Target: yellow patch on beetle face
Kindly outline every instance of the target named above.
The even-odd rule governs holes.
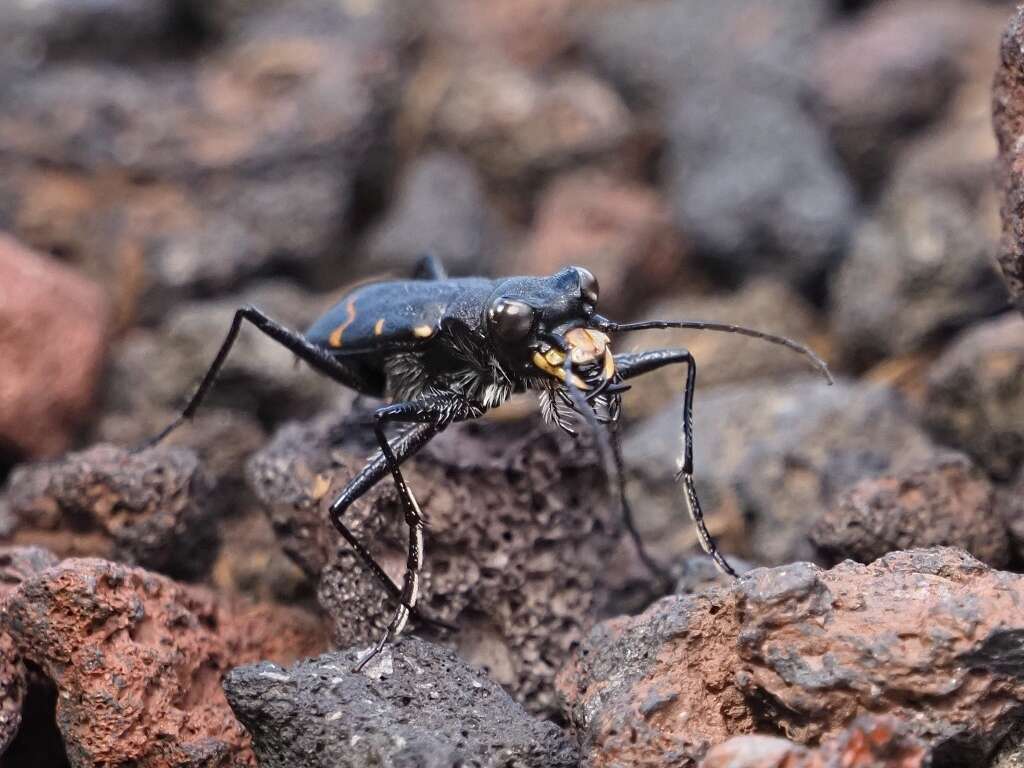
[[[418,338],[428,338],[432,336],[434,332],[433,326],[425,325],[422,325],[414,327],[413,332],[414,336]]]
[[[538,352],[534,352],[533,361],[535,366],[563,382],[566,382],[566,374],[564,368],[555,366],[550,363],[546,356]],[[573,373],[572,378],[573,383],[581,390],[586,390],[591,387],[577,375]]]
[[[330,335],[328,340],[331,347],[338,348],[342,346],[342,335],[347,328],[354,320],[356,316],[356,310],[354,304],[354,300],[350,300],[346,305],[346,310],[347,316],[345,322],[333,330]]]
[[[374,334],[379,337],[382,334],[385,320],[384,318],[379,318],[374,327]]]

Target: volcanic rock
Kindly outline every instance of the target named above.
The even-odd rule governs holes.
[[[492,680],[471,668],[451,650],[412,637],[390,646],[360,674],[350,671],[360,652],[333,652],[285,669],[266,662],[233,670],[223,684],[231,707],[253,737],[254,748],[262,768],[290,768],[297,765],[328,768],[362,768],[367,765],[451,768],[467,765],[496,768],[513,765],[525,768],[573,768],[579,764],[578,751],[554,723],[534,719]]]
[[[74,431],[87,417],[106,350],[108,323],[108,307],[99,288],[74,270],[27,249],[0,232],[0,356],[4,371],[0,381],[0,445],[29,456],[51,456],[66,448]]]
[[[426,518],[425,557],[419,604],[425,614],[460,628],[449,640],[468,662],[487,669],[491,677],[534,711],[548,711],[554,706],[550,680],[601,609],[607,597],[605,565],[619,538],[619,520],[592,442],[571,439],[533,421],[500,423],[489,420],[453,425],[402,468]],[[376,448],[365,416],[323,417],[307,423],[287,425],[249,464],[251,487],[266,505],[285,550],[319,583],[319,601],[333,621],[338,646],[374,643],[393,614],[394,607],[375,579],[329,524],[328,506]],[[408,534],[393,485],[387,477],[348,510],[344,521],[396,581],[400,581],[405,566]]]
[[[766,564],[813,558],[814,552],[806,536],[810,521],[833,503],[836,495],[858,480],[890,471],[899,471],[933,455],[935,449],[925,433],[914,423],[901,399],[889,388],[841,381],[831,388],[820,378],[805,377],[774,383],[753,382],[701,390],[699,373],[694,408],[695,478],[712,533],[718,533],[722,547]],[[677,557],[697,543],[686,516],[681,490],[675,480],[675,460],[681,451],[681,407],[678,403],[667,414],[651,416],[628,435],[623,444],[629,475],[628,485],[640,525],[654,549],[664,557]]]
[[[255,765],[248,735],[232,715],[220,687],[221,676],[231,667],[265,657],[286,661],[322,650],[324,642],[319,625],[306,614],[294,609],[219,605],[210,592],[197,587],[185,587],[151,572],[96,559],[70,559],[25,581],[8,598],[2,622],[26,660],[37,664],[58,687],[57,720],[72,765],[136,765],[142,768],[160,768],[223,765]]]
[[[969,454],[994,477],[1004,479],[1012,478],[1024,460],[1024,321],[1017,315],[1007,314],[961,334],[936,362],[929,373],[922,417],[937,438]]]
[[[825,511],[810,530],[810,538],[824,560],[833,564],[847,557],[866,564],[891,551],[937,546],[956,546],[994,567],[1005,567],[1009,560],[1009,541],[996,489],[986,475],[965,456],[951,453],[897,474],[865,479],[840,494],[834,506]]]
[[[95,555],[113,558],[174,575],[195,578],[207,572],[216,550],[216,540],[212,533],[216,511],[209,496],[212,483],[193,452],[182,448],[156,448],[134,454],[115,446],[99,445],[79,453],[69,454],[60,461],[21,466],[13,471],[4,501],[19,522],[15,540],[41,542],[61,556]]]
[[[1011,19],[1002,39],[1000,66],[996,76],[994,96],[994,126],[999,145],[999,167],[1003,198],[1002,214],[1003,234],[999,255],[999,262],[1010,293],[1019,309],[1024,313],[1024,182],[1019,154],[1024,150],[1020,140],[1024,132],[1024,9],[1018,9]]]
[[[938,548],[893,553],[867,566],[847,561],[826,572],[806,562],[752,571],[730,585],[691,596],[664,598],[640,616],[597,625],[558,680],[567,714],[579,732],[585,755],[595,768],[626,764],[633,766],[694,765],[718,742],[769,727],[804,745],[838,735],[858,717],[867,714],[894,716],[908,722],[910,732],[943,757],[943,764],[981,765],[1019,716],[1024,690],[1018,639],[1024,629],[1017,606],[1024,597],[1024,576],[991,570],[962,551]]]

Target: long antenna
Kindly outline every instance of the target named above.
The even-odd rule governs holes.
[[[665,321],[657,320],[620,324],[598,317],[594,317],[595,324],[603,331],[614,332],[623,332],[656,329],[668,329],[675,328],[682,329],[705,330],[732,333],[759,339],[785,347],[807,357],[815,368],[825,377],[830,386],[835,382],[826,363],[811,349],[800,343],[788,338],[737,325],[700,321]]]

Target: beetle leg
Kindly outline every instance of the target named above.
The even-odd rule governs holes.
[[[683,348],[616,355],[616,368],[623,379],[628,379],[668,365],[685,363],[687,367],[683,404],[683,452],[682,463],[677,478],[683,485],[688,509],[697,530],[701,546],[723,573],[735,577],[737,573],[721,554],[706,526],[693,479],[693,434],[692,417],[693,399],[696,380],[696,364],[691,353]],[[633,534],[637,541],[639,535]]]
[[[418,598],[420,572],[423,564],[423,540],[424,522],[422,513],[402,474],[398,460],[384,432],[384,425],[389,422],[419,423],[429,426],[435,434],[452,422],[479,414],[462,398],[455,395],[439,395],[414,401],[403,402],[381,407],[374,414],[374,429],[387,470],[392,474],[409,531],[408,551],[400,598],[395,614],[377,645],[356,664],[354,671],[361,671],[368,662],[381,651],[389,640],[401,633]]]
[[[394,601],[403,602],[402,591],[392,580],[366,548],[343,522],[342,517],[349,507],[369,490],[388,473],[388,466],[383,454],[378,452],[357,475],[352,478],[330,506],[330,519],[335,527],[389,594]],[[417,425],[396,440],[393,450],[399,463],[403,462],[423,447],[438,431],[432,424]],[[417,621],[450,631],[457,630],[451,625],[425,616],[411,605],[405,605]]]
[[[329,353],[312,343],[302,335],[278,323],[253,306],[246,306],[237,310],[229,330],[214,360],[182,412],[164,429],[138,447],[137,451],[156,445],[193,416],[210,390],[238,335],[243,321],[248,321],[259,330],[289,350],[317,371],[350,388],[358,390],[365,386],[358,376],[339,362]]]
[[[417,260],[413,273],[413,279],[430,280],[446,280],[448,276],[447,272],[439,258],[433,252],[424,252]]]

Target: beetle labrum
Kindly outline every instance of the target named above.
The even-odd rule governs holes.
[[[397,603],[395,614],[377,645],[357,663],[358,671],[402,630],[416,607],[423,556],[423,516],[399,466],[451,423],[479,417],[520,391],[537,391],[545,419],[571,434],[577,414],[598,430],[603,455],[612,454],[625,526],[650,570],[661,576],[663,570],[647,555],[636,530],[624,488],[622,456],[617,435],[621,398],[629,379],[668,365],[686,364],[682,422],[683,449],[677,477],[703,549],[724,573],[736,575],[707,530],[693,481],[692,405],[696,378],[696,362],[685,348],[612,354],[609,334],[655,328],[686,328],[738,333],[785,346],[806,356],[831,384],[831,376],[825,363],[807,347],[789,339],[733,325],[695,321],[655,321],[619,324],[597,314],[598,283],[591,271],[581,267],[568,267],[549,277],[449,278],[436,258],[424,256],[411,279],[369,283],[354,288],[302,334],[286,328],[252,306],[240,308],[212,364],[180,415],[145,446],[156,444],[193,415],[212,386],[245,320],[317,371],[362,394],[386,400],[372,415],[379,450],[330,505],[331,522]],[[393,477],[409,533],[406,567],[401,586],[396,584],[343,522],[346,509],[387,474]],[[410,427],[390,442],[384,430],[387,423],[406,423]]]

